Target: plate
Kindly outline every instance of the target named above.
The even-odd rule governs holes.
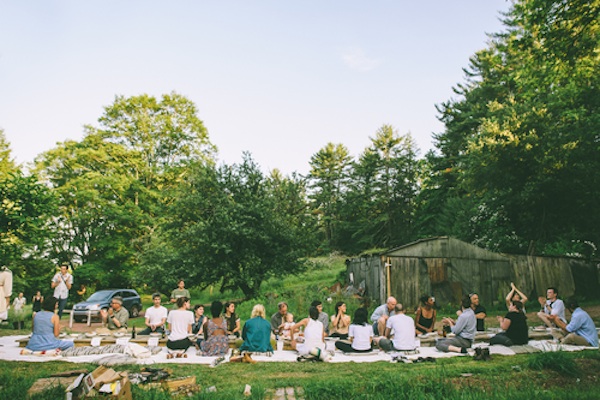
[[[93,337],[97,336],[97,333],[93,332],[89,332],[85,334],[85,336],[90,338]]]
[[[63,338],[66,337],[66,333],[61,333],[60,332],[59,337]]]
[[[157,332],[153,332],[149,334],[149,336],[154,337],[159,337],[163,334]]]
[[[70,336],[74,338],[77,338],[81,335],[78,333],[72,333]]]
[[[547,330],[544,328],[539,328],[535,327],[537,328],[533,328],[533,331],[538,332],[544,332]]]
[[[125,333],[119,332],[115,332],[113,335],[113,336],[118,338],[121,337],[125,336]]]

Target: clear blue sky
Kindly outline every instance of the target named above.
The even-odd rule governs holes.
[[[96,125],[104,106],[110,105],[116,95],[132,96],[146,93],[158,97],[173,90],[195,102],[212,141],[219,148],[219,160],[230,164],[240,162],[242,152],[248,150],[265,171],[277,168],[284,173],[308,173],[310,157],[329,142],[343,143],[356,158],[369,144],[369,140],[383,124],[391,124],[402,134],[411,132],[422,155],[432,147],[432,133],[444,130],[434,106],[453,97],[452,87],[463,80],[462,69],[475,52],[486,47],[487,34],[505,30],[498,18],[512,3],[506,0],[358,1],[351,0],[309,1],[258,0],[222,1],[77,1],[0,1],[0,121],[17,163],[29,163],[39,154],[68,139],[82,139],[84,124]]]

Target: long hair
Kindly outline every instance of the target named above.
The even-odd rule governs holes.
[[[221,314],[223,307],[223,303],[222,303],[219,301],[213,301],[210,308],[211,310],[211,314],[213,318],[218,318]]]
[[[345,302],[340,301],[335,304],[335,315],[338,315],[339,309],[341,306],[345,304]]]
[[[362,307],[359,308],[354,311],[354,319],[353,324],[358,325],[363,325],[363,326],[367,325],[368,319],[368,312],[366,308]]]

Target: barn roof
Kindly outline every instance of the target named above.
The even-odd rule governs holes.
[[[440,258],[461,258],[487,260],[508,261],[506,256],[484,249],[458,239],[446,236],[441,236],[422,239],[397,247],[381,253],[382,256],[386,256]]]

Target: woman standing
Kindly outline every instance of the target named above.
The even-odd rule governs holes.
[[[58,302],[57,298],[49,297],[44,300],[42,304],[42,311],[37,312],[33,321],[33,333],[26,347],[28,349],[34,351],[52,350],[56,349],[65,350],[74,346],[74,341],[69,341],[59,340],[58,338],[60,327],[59,317],[55,312]]]
[[[204,329],[205,339],[202,345],[201,356],[221,356],[226,354],[229,350],[229,342],[227,334],[227,325],[225,320],[221,315],[223,308],[223,304],[219,301],[214,301],[211,305],[211,312],[212,318],[207,321]]]
[[[354,314],[354,321],[349,328],[349,335],[350,343],[343,341],[336,341],[335,344],[336,348],[344,352],[368,352],[372,350],[373,328],[368,322],[368,313],[367,309],[361,307],[356,310]]]
[[[416,310],[415,321],[416,333],[421,334],[433,332],[436,320],[437,313],[434,307],[435,305],[435,301],[434,297],[427,295],[420,298],[421,306]]]
[[[317,347],[321,349],[321,351],[325,351],[325,345],[324,340],[325,334],[323,324],[318,320],[319,312],[315,306],[311,306],[309,310],[309,317],[302,320],[293,326],[291,330],[291,334],[292,338],[291,343],[291,347],[296,350],[302,355],[307,354],[314,348]],[[295,332],[301,327],[304,327],[304,343],[297,344],[295,336]]]
[[[232,302],[226,302],[224,306],[225,310],[224,318],[227,323],[227,335],[233,335],[239,338],[241,329],[240,328],[240,321],[239,317],[235,314],[235,304]]]
[[[170,311],[167,317],[167,320],[169,332],[167,344],[167,348],[173,350],[187,350],[193,344],[188,337],[192,332],[192,326],[194,323],[194,314],[189,310],[190,306],[190,299],[186,297],[179,297],[176,301],[177,309]]]
[[[332,315],[330,327],[331,331],[330,336],[335,337],[342,339],[348,339],[348,335],[350,323],[350,316],[346,314],[347,308],[346,304],[343,302],[337,302],[335,306],[335,315]]]
[[[32,319],[35,317],[36,313],[42,310],[42,304],[44,300],[44,297],[42,296],[40,291],[37,291],[35,296],[32,299]]]

